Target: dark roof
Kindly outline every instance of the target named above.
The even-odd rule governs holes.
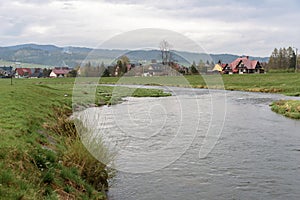
[[[11,71],[13,67],[9,66],[10,67],[6,66],[2,66],[1,68],[0,66],[0,70],[5,71]]]

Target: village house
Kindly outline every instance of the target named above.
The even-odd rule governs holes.
[[[15,71],[15,78],[29,78],[32,74],[32,70],[29,68],[16,68]]]
[[[21,68],[16,68],[15,70],[14,77],[17,78],[39,78],[44,77],[43,70],[45,69],[39,68],[23,68],[19,67]]]
[[[168,65],[164,65],[161,63],[152,63],[147,65],[143,65],[142,67],[143,71],[142,76],[177,76],[180,74],[178,73],[184,74],[188,74],[189,71],[187,67],[184,66],[174,62],[170,62],[170,64]]]
[[[225,67],[223,69],[223,73],[227,74],[236,73],[242,74],[247,73],[264,73],[264,69],[263,68],[258,60],[250,60],[248,56],[244,57],[240,57],[235,60]]]
[[[44,76],[43,71],[43,69],[39,68],[31,68],[31,74],[29,78],[40,78]]]
[[[60,68],[54,68],[51,72],[49,76],[51,78],[62,77],[66,77],[67,75],[67,74],[72,70],[66,67],[62,67]]]
[[[158,63],[152,63],[146,66],[143,66],[143,76],[157,76],[164,75],[164,66],[162,64]]]
[[[214,67],[212,71],[214,73],[218,73],[223,74],[225,69],[228,67],[228,64],[219,62],[220,63],[217,63]]]

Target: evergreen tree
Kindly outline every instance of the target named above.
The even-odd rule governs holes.
[[[77,70],[76,69],[72,69],[68,74],[67,76],[70,77],[76,77],[77,75]]]
[[[279,50],[276,48],[275,48],[273,53],[274,63],[273,69],[274,67],[274,69],[278,69],[279,67],[279,58],[278,60],[279,56]]]
[[[123,66],[122,61],[120,60],[117,61],[117,66],[116,66],[118,70],[117,69],[118,72],[119,77],[120,76],[123,74],[121,74]]]
[[[288,68],[290,69],[295,68],[296,62],[296,55],[293,49],[291,48],[293,47],[289,47],[287,50],[288,57],[289,59]]]
[[[199,74],[198,70],[197,70],[195,61],[194,60],[192,66],[191,64],[191,69],[190,69],[192,74]]]
[[[83,73],[85,77],[90,77],[91,76],[92,68],[91,63],[89,62],[87,62],[84,67],[84,73]]]
[[[44,68],[43,71],[43,77],[49,77],[52,70],[50,69]]]
[[[103,72],[102,77],[109,77],[110,75],[109,71],[106,67]]]
[[[207,69],[204,62],[202,61],[204,60],[200,60],[198,66],[199,72],[202,73],[206,73],[207,71]]]
[[[287,52],[286,48],[283,48],[282,51],[282,64],[281,68],[283,69],[287,69],[289,65],[289,61],[290,59]]]

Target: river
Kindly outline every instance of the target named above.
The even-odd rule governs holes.
[[[109,107],[91,108],[85,110],[84,116],[90,119],[88,126],[93,127],[94,131],[101,132],[101,136],[108,148],[114,149],[117,153],[115,160],[116,175],[111,182],[111,187],[108,194],[110,200],[129,199],[145,200],[152,199],[262,199],[300,199],[300,121],[289,119],[272,112],[269,105],[272,101],[288,97],[282,95],[231,91],[211,91],[200,89],[166,88],[173,93],[173,97],[155,98],[129,98],[124,103]]]

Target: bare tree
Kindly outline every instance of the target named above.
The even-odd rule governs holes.
[[[161,51],[162,61],[163,65],[168,64],[170,64],[171,58],[171,54],[170,50],[171,48],[171,44],[169,44],[166,40],[162,40],[159,45],[160,51]]]

